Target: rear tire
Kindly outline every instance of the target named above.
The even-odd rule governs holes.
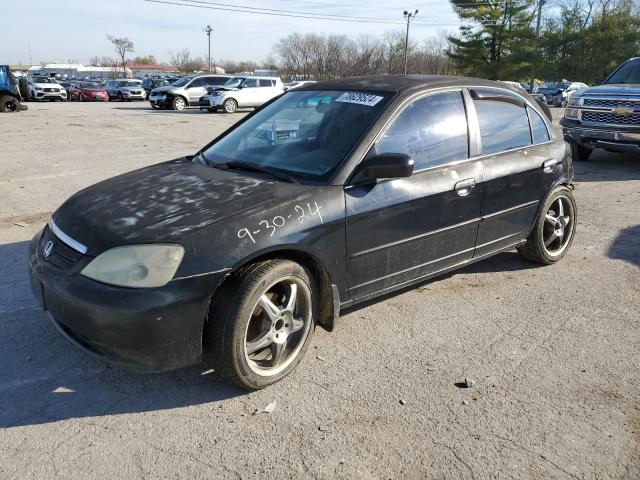
[[[0,96],[0,112],[7,113],[19,112],[21,109],[20,100],[12,96],[8,95],[3,95],[5,96]]]
[[[236,101],[233,99],[226,99],[223,104],[223,108],[226,113],[234,113],[237,109],[238,105]]]
[[[572,157],[573,161],[587,161],[593,152],[593,149],[585,147],[572,143],[571,145]]]
[[[563,258],[571,245],[575,236],[577,220],[577,209],[572,190],[566,186],[559,186],[547,197],[539,212],[535,225],[525,244],[518,247],[519,254],[528,260],[545,265],[553,264]]]
[[[317,316],[317,291],[313,277],[306,269],[293,261],[278,259],[255,263],[240,270],[214,296],[204,335],[206,348],[205,354],[215,370],[225,379],[242,388],[254,390],[266,387],[284,378],[296,367],[309,346],[313,333]]]

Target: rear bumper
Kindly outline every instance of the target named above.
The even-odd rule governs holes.
[[[28,269],[32,291],[55,327],[64,337],[77,347],[95,356],[115,362],[135,371],[158,372],[171,370],[199,362],[202,356],[202,334],[211,296],[221,279],[207,275],[171,281],[163,287],[151,289],[132,289],[109,286],[89,279],[79,274],[58,273],[48,268],[38,249],[40,234],[30,243]]]
[[[566,140],[587,148],[602,148],[609,151],[618,152],[631,152],[640,153],[640,130],[618,130],[576,125],[563,118],[559,121],[563,128],[563,132]]]

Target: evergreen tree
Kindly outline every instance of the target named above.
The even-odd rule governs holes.
[[[517,80],[526,78],[531,68],[531,61],[534,50],[534,36],[531,27],[533,12],[533,0],[451,0],[451,4],[460,18],[468,23],[460,27],[459,37],[450,37],[452,47],[448,53],[460,71],[468,75],[494,79],[504,79]]]

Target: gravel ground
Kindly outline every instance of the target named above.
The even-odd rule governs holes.
[[[268,389],[248,394],[222,384],[202,365],[162,375],[133,374],[101,363],[70,346],[50,325],[29,291],[26,269],[26,244],[58,205],[76,190],[118,173],[190,153],[243,115],[151,111],[146,104],[31,103],[29,111],[0,117],[0,135],[4,142],[0,159],[0,457],[1,479],[88,478],[478,478],[640,478],[640,276],[640,161],[634,157],[597,152],[592,161],[576,165],[579,229],[575,243],[562,263],[540,268],[509,252],[342,315],[338,329],[330,334],[318,329],[306,358],[289,378]],[[466,377],[475,381],[473,388],[457,387]],[[253,414],[276,401],[274,412]]]

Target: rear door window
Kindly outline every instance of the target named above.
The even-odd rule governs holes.
[[[457,91],[430,95],[417,100],[406,107],[393,123],[376,145],[376,153],[405,153],[413,158],[415,171],[438,166],[457,160],[467,159],[469,155],[469,147],[467,119],[461,92]]]
[[[259,87],[272,87],[274,84],[275,83],[271,80],[265,79],[259,79]]]
[[[531,145],[532,141],[527,113],[525,108],[511,103],[495,100],[476,100],[475,104],[480,128],[482,143],[482,151],[485,156]]]

